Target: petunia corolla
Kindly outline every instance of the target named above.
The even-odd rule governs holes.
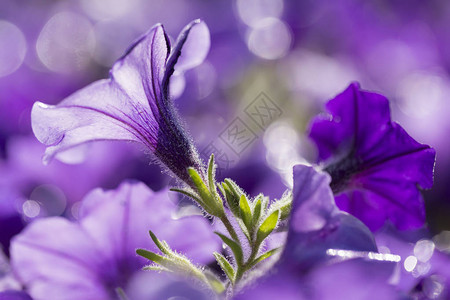
[[[9,290],[7,291],[0,292],[0,300],[33,300],[29,295],[24,292],[20,291]]]
[[[18,279],[22,282],[33,299],[116,299],[118,287],[128,293],[128,285],[134,276],[141,274],[140,269],[148,262],[135,254],[136,248],[144,248],[158,252],[148,235],[149,228],[162,239],[167,241],[176,250],[185,254],[196,263],[207,263],[211,261],[212,253],[220,248],[220,243],[211,231],[208,221],[200,216],[194,216],[177,219],[173,218],[176,207],[167,197],[167,190],[155,194],[142,183],[124,183],[116,190],[105,192],[99,189],[92,191],[83,201],[80,209],[78,222],[71,222],[61,217],[53,217],[37,220],[29,225],[24,231],[13,239],[11,247],[11,266]]]
[[[312,167],[297,165],[294,169],[293,203],[286,245],[278,261],[269,273],[239,294],[235,299],[272,299],[276,297],[289,300],[308,299],[372,299],[367,296],[380,296],[376,299],[398,299],[394,290],[387,282],[394,269],[396,263],[383,258],[378,260],[370,259],[377,251],[374,238],[368,228],[356,218],[338,209],[334,202],[333,194],[329,185],[331,180],[329,175],[316,170]],[[355,259],[339,257],[329,254],[335,250],[354,255]]]
[[[180,34],[173,48],[161,24],[156,25],[130,47],[123,57],[118,60],[111,69],[109,79],[99,80],[71,95],[54,107],[40,102],[35,103],[32,110],[32,129],[38,140],[47,146],[44,157],[44,163],[55,157],[68,161],[71,153],[75,153],[76,148],[93,141],[108,140],[122,140],[143,143],[151,153],[177,177],[186,182],[191,182],[185,170],[189,167],[194,167],[201,171],[201,167],[198,154],[190,138],[185,131],[170,98],[169,91],[170,78],[174,74],[178,76],[185,71],[202,63],[208,53],[210,44],[209,31],[204,22],[197,20],[187,25]]]
[[[344,91],[326,104],[328,115],[316,117],[313,121],[309,135],[317,145],[319,161],[324,164],[324,170],[330,174],[332,179],[331,186],[335,195],[336,203],[339,208],[352,214],[357,217],[373,230],[377,230],[389,219],[398,229],[408,229],[420,227],[424,224],[425,216],[423,201],[418,186],[425,189],[431,188],[433,181],[433,171],[436,151],[428,146],[417,142],[399,125],[391,120],[388,100],[384,96],[374,93],[361,90],[358,84],[353,83]]]
[[[327,249],[335,249],[361,251],[377,251],[375,240],[369,229],[359,220],[345,212],[339,210],[334,201],[333,195],[329,186],[330,178],[326,173],[316,171],[312,166],[296,165],[293,171],[294,175],[293,198],[292,208],[287,239],[283,253],[278,263],[278,267],[300,273],[304,272],[315,265],[327,259]]]
[[[429,233],[425,230],[415,231],[411,231],[406,234],[391,227],[386,227],[376,233],[376,241],[380,248],[382,247],[387,251],[398,254],[401,258],[400,265],[393,282],[397,288],[414,299],[449,299],[450,293],[450,270],[448,267],[450,264],[450,257],[447,253],[439,251],[439,247],[435,242],[439,240],[439,236],[435,237],[433,242]]]

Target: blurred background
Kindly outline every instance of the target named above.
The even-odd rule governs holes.
[[[37,142],[31,131],[30,118],[31,107],[35,101],[54,104],[91,82],[108,76],[108,70],[132,42],[156,23],[162,23],[173,40],[187,23],[196,18],[204,19],[211,32],[211,49],[206,61],[200,66],[186,73],[185,80],[177,83],[176,104],[202,156],[215,151],[220,169],[219,177],[232,177],[252,195],[262,192],[274,198],[280,197],[285,189],[291,185],[291,167],[298,162],[315,162],[315,150],[307,137],[308,121],[323,110],[323,104],[354,81],[359,81],[364,89],[380,92],[390,98],[393,119],[401,124],[416,140],[430,145],[437,150],[435,185],[433,189],[424,193],[429,227],[433,234],[439,234],[441,247],[450,247],[450,199],[450,138],[450,99],[450,2],[439,0],[380,0],[368,1],[346,0],[214,0],[86,0],[56,1],[1,0],[0,5],[0,240],[7,254],[9,239],[35,218],[59,215],[76,218],[79,202],[87,192],[96,187],[115,188],[123,179],[138,179],[156,191],[168,185],[170,180],[141,148],[125,143],[100,143],[91,145],[89,158],[81,164],[70,165],[55,161],[46,167],[40,162],[45,148]],[[224,132],[235,124],[236,118],[252,133],[250,143],[237,151],[224,140]],[[270,105],[278,112],[262,125],[248,112],[262,103]]]

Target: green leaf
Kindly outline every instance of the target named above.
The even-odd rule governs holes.
[[[234,188],[231,180],[227,179],[225,179],[225,180],[222,184],[223,189],[225,193],[224,196],[229,208],[236,217],[239,217],[239,204],[240,194],[238,194]]]
[[[250,269],[260,262],[268,258],[282,248],[276,248],[264,253],[255,259],[249,266]]]
[[[202,200],[195,194],[189,191],[184,189],[172,188],[169,190],[180,193],[187,196],[191,198],[201,206],[204,207],[204,204]]]
[[[235,182],[228,178],[227,177],[224,181],[230,188],[232,192],[239,201],[240,195],[244,194],[244,192],[242,190]]]
[[[290,203],[286,203],[284,206],[280,207],[280,220],[282,221],[287,219],[290,215],[292,207],[292,202],[288,202]]]
[[[280,213],[278,209],[276,211],[270,214],[264,221],[259,228],[257,234],[257,240],[256,238],[257,245],[260,245],[265,238],[274,230],[278,222],[279,217]]]
[[[255,228],[257,225],[259,221],[260,217],[262,213],[262,202],[260,196],[257,200],[253,209],[252,226],[252,228]]]
[[[170,263],[170,260],[160,255],[150,251],[143,249],[137,249],[136,252],[139,255],[155,263],[159,264],[163,266],[167,266],[168,263]]]
[[[262,211],[264,212],[267,208],[270,201],[269,197],[267,197],[262,195],[261,200],[262,198]]]
[[[251,232],[252,226],[252,214],[251,209],[249,205],[248,201],[245,195],[241,195],[239,203],[240,211],[240,216],[245,225],[249,231],[250,232]]]
[[[161,242],[152,231],[149,231],[150,236],[153,241],[158,248],[159,248],[161,252],[167,255],[171,255],[171,250],[166,243]]]
[[[273,203],[270,207],[270,211],[280,210],[280,218],[279,216],[280,221],[286,220],[289,216],[291,211],[292,203],[292,191],[287,191],[289,192],[285,192],[281,199],[278,200]]]
[[[222,186],[221,184],[217,183],[216,185],[219,190],[225,199],[226,199],[226,194],[225,190]]]
[[[214,158],[214,154],[211,154],[208,165],[208,178],[209,188],[211,192],[214,192],[215,190],[215,183],[214,176],[215,171]]]
[[[227,276],[231,282],[234,282],[235,272],[234,268],[232,266],[226,258],[221,254],[217,252],[212,253],[215,257],[218,263]]]
[[[243,254],[241,246],[236,242],[224,235],[218,232],[213,232],[218,235],[227,246],[229,246],[233,253],[235,257],[236,261],[237,264],[240,265],[243,263]]]
[[[223,213],[223,206],[222,202],[217,198],[215,192],[213,195],[197,171],[193,168],[188,168],[188,172],[196,188],[201,200],[203,204],[202,206],[205,210],[205,211],[214,216],[220,217]]]
[[[211,198],[211,194],[208,188],[199,174],[195,169],[190,167],[189,169],[188,167],[188,172],[194,184],[197,189],[198,194],[199,194],[201,199],[205,201],[207,199]]]

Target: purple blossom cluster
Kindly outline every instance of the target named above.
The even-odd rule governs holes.
[[[445,151],[448,107],[440,102],[450,78],[445,29],[450,6],[436,1],[414,3],[406,8],[399,1],[362,4],[357,1],[282,1],[243,0],[210,2],[179,0],[175,9],[157,1],[83,1],[39,4],[27,4],[6,0],[0,7],[0,53],[0,300],[55,300],[64,299],[109,300],[188,299],[192,300],[255,299],[448,299],[450,295],[450,250],[448,190],[445,181],[450,158]],[[209,158],[202,151],[218,137],[226,144],[215,146]],[[228,151],[236,142],[242,151]],[[176,39],[169,34],[183,28]],[[430,130],[418,130],[418,123]]]

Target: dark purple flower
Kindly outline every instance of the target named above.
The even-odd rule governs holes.
[[[177,219],[173,217],[176,207],[168,198],[167,190],[155,194],[142,183],[132,184],[124,183],[117,190],[105,192],[99,189],[93,191],[84,199],[80,209],[80,220],[76,223],[60,217],[53,217],[37,220],[29,225],[24,231],[13,239],[11,247],[11,266],[14,273],[34,299],[117,299],[117,287],[128,293],[128,285],[134,277],[140,274],[140,269],[148,262],[135,254],[136,248],[145,248],[155,252],[158,251],[148,235],[149,228],[162,239],[167,241],[174,249],[185,254],[197,263],[207,263],[211,261],[212,253],[220,248],[220,243],[211,231],[208,221],[199,216]]]
[[[73,148],[93,141],[104,140],[124,140],[142,143],[177,177],[186,182],[190,182],[186,169],[193,166],[202,171],[197,152],[190,139],[184,130],[169,95],[169,82],[172,75],[180,75],[186,70],[200,64],[206,57],[210,44],[208,27],[197,19],[185,27],[172,48],[162,25],[157,25],[134,43],[122,58],[116,62],[110,72],[110,78],[98,81],[73,94],[54,107],[39,102],[35,103],[32,112],[32,126],[37,139],[47,146],[44,161],[49,161],[55,156],[61,158],[72,152]]]
[[[336,202],[340,209],[347,211],[360,219],[373,230],[380,228],[386,220],[390,220],[397,228],[404,229],[416,228],[422,226],[425,220],[425,215],[423,202],[419,187],[426,189],[432,187],[435,151],[428,146],[419,143],[409,136],[402,127],[390,119],[389,101],[382,95],[360,90],[359,85],[354,82],[343,92],[327,103],[326,108],[329,114],[325,116],[319,116],[314,119],[311,126],[310,136],[318,146],[319,161],[324,163],[324,168],[332,177],[331,187],[335,195]]]

